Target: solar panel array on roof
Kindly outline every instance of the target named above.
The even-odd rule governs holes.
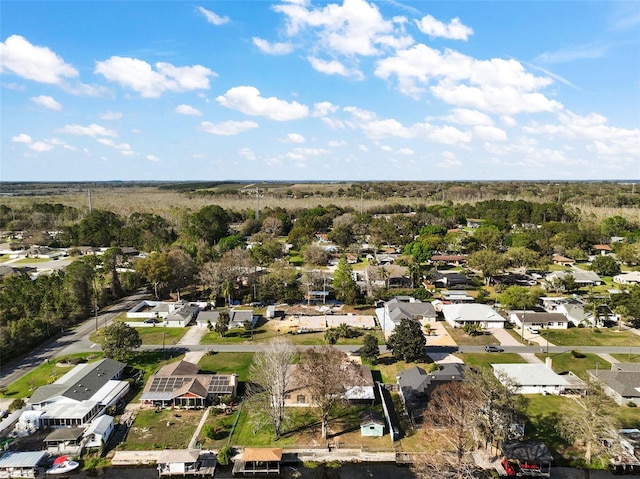
[[[154,377],[151,385],[148,390],[150,392],[169,392],[181,387],[188,381],[192,378],[180,377]]]
[[[229,393],[233,392],[233,386],[231,385],[230,376],[218,376],[214,375],[211,378],[208,388],[208,392],[216,394]]]

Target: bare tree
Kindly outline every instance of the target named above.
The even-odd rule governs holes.
[[[617,437],[614,412],[615,404],[604,392],[599,382],[592,380],[587,383],[587,388],[584,394],[575,398],[571,406],[562,411],[557,425],[558,431],[566,439],[573,443],[583,445],[585,461],[589,466],[593,457],[612,452],[605,447],[602,438],[613,438]]]
[[[318,409],[321,421],[323,439],[327,438],[328,423],[334,409],[344,398],[346,393],[350,388],[361,386],[363,380],[358,366],[349,360],[346,354],[330,346],[316,347],[305,350],[301,357],[301,361],[296,370],[296,382],[309,391],[312,402]]]
[[[263,220],[261,232],[262,231],[270,236],[277,236],[282,234],[283,230],[283,224],[282,220],[276,217],[271,216],[266,218]]]
[[[283,424],[285,420],[285,397],[290,387],[290,371],[295,355],[295,348],[286,338],[276,337],[260,347],[254,358],[249,371],[251,382],[248,388],[249,395],[253,404],[257,406],[256,409],[267,414],[274,428],[274,436],[275,440],[279,439],[282,433]]]
[[[478,423],[478,414],[479,398],[475,388],[463,382],[455,381],[438,386],[431,395],[425,415],[422,433],[425,437],[425,443],[430,444],[433,450],[422,457],[412,466],[416,474],[421,478],[442,477],[461,479],[477,477],[477,469],[473,458],[471,454],[475,445],[475,433]]]

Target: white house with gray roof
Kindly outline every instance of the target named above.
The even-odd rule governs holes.
[[[431,321],[435,321],[437,316],[434,306],[429,302],[424,303],[412,297],[406,296],[398,296],[384,303],[384,305],[376,310],[376,314],[382,330],[387,337],[402,320],[406,318],[418,321],[423,325]]]
[[[640,364],[634,363],[617,363],[611,365],[611,370],[588,370],[589,375],[601,383],[605,392],[619,405],[626,405],[630,403],[640,406]]]
[[[506,320],[491,307],[483,304],[443,304],[441,307],[444,318],[453,328],[462,328],[468,324],[475,324],[484,329],[498,329],[503,328]]]
[[[564,281],[568,276],[572,276],[575,282],[578,287],[585,287],[601,285],[603,282],[599,275],[593,271],[589,271],[576,267],[572,267],[562,271],[556,271],[552,272],[545,277],[545,282],[543,282],[543,286],[545,287]]]
[[[586,385],[583,381],[572,373],[560,375],[556,373],[552,370],[550,360],[545,364],[531,364],[527,363],[505,364],[491,364],[495,376],[506,386],[513,385],[517,388],[517,392],[521,394],[548,394],[559,395],[572,391],[585,389]]]
[[[120,380],[126,364],[110,359],[104,359],[90,363],[79,364],[53,383],[37,389],[27,402],[32,411],[27,411],[22,414],[31,413],[33,417],[33,411],[39,412],[37,422],[31,425],[37,428],[44,427],[61,427],[80,426],[88,423],[94,418],[101,415],[109,407],[117,403],[129,392],[129,382]]]

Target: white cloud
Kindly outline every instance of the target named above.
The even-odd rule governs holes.
[[[24,133],[20,133],[19,135],[12,137],[12,142],[29,144],[32,143],[32,138],[28,135]]]
[[[437,20],[429,14],[420,20],[415,22],[420,31],[432,37],[441,37],[449,39],[460,40],[466,41],[470,35],[473,35],[473,30],[469,27],[461,23],[460,19],[457,17],[452,19],[450,23],[446,24]]]
[[[121,112],[116,112],[106,111],[108,112],[101,113],[99,116],[100,119],[106,121],[110,121],[122,119],[123,115]]]
[[[298,133],[289,133],[287,136],[286,141],[292,143],[304,143],[306,140],[304,136]]]
[[[267,54],[274,55],[284,55],[288,54],[292,52],[294,48],[292,44],[288,43],[271,43],[266,40],[262,39],[258,37],[253,37],[252,41],[261,51]]]
[[[31,101],[38,105],[39,105],[47,109],[52,109],[50,110],[58,111],[62,110],[62,105],[56,101],[53,97],[44,95],[39,96],[31,98]]]
[[[399,154],[405,155],[406,156],[410,156],[415,154],[414,150],[410,149],[412,148],[408,148],[404,147],[406,148],[401,148],[396,152]]]
[[[155,64],[156,70],[148,63],[142,60],[125,57],[114,56],[104,61],[96,63],[94,73],[103,75],[107,80],[115,82],[124,87],[129,88],[139,93],[144,98],[156,98],[166,91],[181,92],[199,89],[210,89],[209,77],[218,75],[210,69],[200,65],[177,67],[167,62],[159,62]]]
[[[303,30],[314,34],[320,49],[331,51],[347,56],[356,55],[370,56],[379,54],[379,46],[383,46],[389,39],[389,34],[394,32],[394,23],[384,19],[376,5],[362,0],[349,0],[340,5],[331,3],[321,8],[313,9],[307,8],[307,3],[285,3],[272,7],[276,11],[282,13],[287,17],[287,32],[288,36],[294,36]]]
[[[285,155],[290,159],[299,160],[305,160],[309,156],[317,156],[324,155],[329,153],[329,151],[321,148],[295,148]]]
[[[216,123],[215,124],[207,121],[201,123],[201,127],[205,132],[217,135],[226,136],[236,135],[258,127],[258,124],[252,121],[228,121]]]
[[[175,109],[175,112],[180,114],[187,115],[198,116],[202,116],[202,112],[199,110],[189,105],[185,104],[180,104],[182,105],[178,105]]]
[[[364,152],[369,152],[369,148],[365,145],[361,144],[359,145],[358,146],[358,150]]]
[[[65,78],[76,78],[79,72],[47,47],[35,46],[23,37],[18,35],[10,35],[4,43],[0,42],[0,69],[2,73],[10,72],[26,79],[49,84],[62,84]]]
[[[238,86],[230,89],[223,95],[217,97],[216,99],[220,105],[243,113],[252,116],[263,116],[276,121],[286,121],[304,118],[308,115],[308,107],[297,102],[289,102],[273,97],[265,98],[260,96],[260,92],[257,88],[249,86]]]
[[[257,155],[255,153],[251,148],[245,147],[246,148],[241,148],[238,152],[238,154],[246,159],[250,160],[254,160],[257,159]]]
[[[456,168],[462,166],[462,162],[456,158],[456,155],[452,152],[448,151],[444,151],[441,156],[443,160],[437,163],[437,167],[445,169],[452,168]]]
[[[339,107],[327,101],[322,102],[314,103],[314,108],[311,117],[322,117],[334,112],[338,111]]]
[[[394,150],[389,146],[387,145],[383,145],[380,147],[382,151],[390,152]]]
[[[105,145],[120,151],[123,155],[127,156],[131,156],[133,153],[131,147],[128,143],[115,143],[113,140],[105,138],[98,138],[96,141],[101,144]]]
[[[559,102],[547,98],[538,91],[552,84],[553,80],[547,76],[537,76],[525,70],[522,64],[513,59],[507,60],[496,58],[488,60],[478,60],[450,49],[440,52],[421,43],[409,49],[399,51],[393,56],[377,61],[375,75],[386,80],[392,77],[397,77],[398,91],[417,99],[428,89],[434,96],[450,104],[506,114],[525,112],[556,111],[563,107]]]
[[[338,75],[346,77],[352,77],[360,80],[364,78],[364,76],[360,70],[349,70],[340,62],[336,60],[327,61],[314,57],[308,57],[308,60],[312,67],[316,71],[330,75]]]
[[[513,117],[505,115],[504,115],[500,117],[500,119],[504,125],[508,127],[512,127],[516,125],[518,123],[517,122]]]
[[[336,148],[348,145],[346,141],[335,140],[331,140],[333,141],[329,141],[328,146],[332,148]]]
[[[501,129],[494,126],[482,125],[477,125],[473,127],[471,134],[474,138],[487,141],[507,141],[507,135],[505,131]]]
[[[97,137],[101,136],[114,137],[118,136],[116,131],[111,129],[106,128],[96,124],[92,124],[85,126],[74,124],[70,124],[59,130],[60,132],[69,134],[85,136]]]
[[[158,162],[161,160],[158,157],[152,154],[150,154],[146,156],[146,159],[151,162]]]
[[[223,25],[229,22],[230,18],[226,16],[220,16],[215,13],[200,6],[196,8],[201,14],[205,16],[206,20],[210,23],[217,26]]]
[[[48,143],[40,141],[36,141],[38,142],[30,143],[29,148],[35,151],[40,152],[46,152],[51,150],[54,149],[54,145],[52,145]]]
[[[556,64],[572,62],[576,60],[601,58],[607,55],[611,49],[610,45],[591,43],[590,44],[576,45],[565,47],[555,51],[549,52],[545,52],[537,56],[533,61],[534,63],[538,62],[548,64]]]
[[[461,108],[452,109],[450,114],[443,119],[459,124],[466,125],[492,125],[493,122],[489,116],[477,110],[473,110]]]

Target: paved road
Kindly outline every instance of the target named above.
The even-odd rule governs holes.
[[[61,356],[82,352],[89,352],[100,348],[88,339],[89,335],[98,329],[108,325],[123,311],[127,310],[145,298],[150,297],[145,293],[139,293],[125,298],[117,304],[99,313],[96,317],[92,317],[72,329],[49,341],[35,349],[28,355],[8,364],[2,364],[0,371],[0,387],[6,387],[33,369],[49,359]]]

